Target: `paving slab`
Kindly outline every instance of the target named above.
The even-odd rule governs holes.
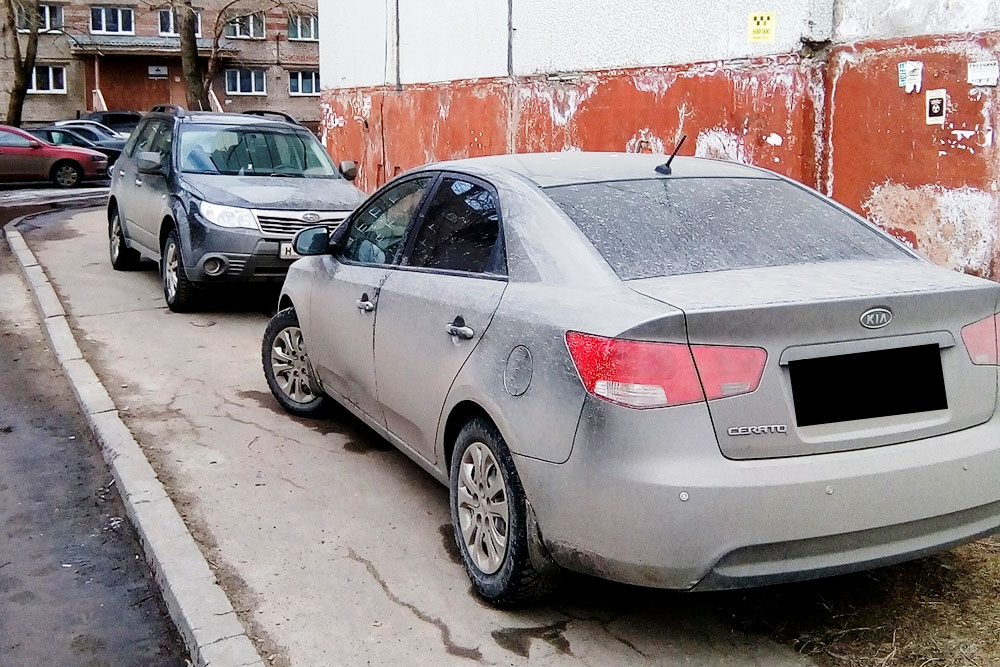
[[[809,663],[790,649],[738,628],[745,619],[733,619],[728,595],[686,595],[619,585],[575,576],[553,600],[526,610],[505,613],[486,606],[473,595],[451,538],[446,489],[344,410],[325,420],[300,420],[286,415],[268,393],[260,366],[260,346],[269,304],[225,298],[211,300],[206,311],[179,315],[165,310],[156,271],[114,272],[108,264],[103,211],[51,215],[35,220],[25,237],[58,294],[85,356],[104,384],[194,536],[268,665],[459,665],[477,662],[502,665],[791,665]],[[216,666],[256,658],[222,638],[204,649],[201,658]],[[175,594],[197,595],[196,584]]]

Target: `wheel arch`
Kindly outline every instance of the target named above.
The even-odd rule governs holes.
[[[158,242],[159,250],[162,250],[166,241],[167,237],[172,230],[176,229],[176,223],[171,216],[164,216],[163,220],[161,221],[158,236]]]
[[[110,227],[112,212],[118,209],[118,204],[116,195],[110,195],[109,198],[107,208],[107,214],[109,225]]]
[[[61,157],[54,161],[49,170],[49,180],[54,179],[55,173],[60,166],[68,164],[76,168],[79,171],[81,182],[85,172],[81,163],[71,158]]]
[[[450,467],[451,459],[459,432],[464,424],[475,417],[481,417],[487,420],[500,430],[499,424],[479,402],[471,399],[465,399],[460,401],[452,407],[445,422],[442,437],[443,469],[446,474],[450,473]]]

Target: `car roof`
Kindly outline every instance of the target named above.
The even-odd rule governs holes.
[[[428,169],[453,169],[481,173],[497,169],[502,169],[519,174],[541,187],[619,180],[628,180],[665,177],[654,170],[668,160],[667,155],[601,152],[568,151],[556,153],[532,153],[501,155],[460,159],[428,165]],[[706,177],[779,178],[774,174],[755,167],[727,161],[692,157],[676,157],[671,164],[673,178]]]
[[[270,118],[264,116],[226,112],[196,111],[184,111],[183,116],[168,112],[149,112],[144,116],[168,119],[178,118],[183,123],[236,125],[252,125],[259,126],[264,125],[278,127],[291,127],[297,129],[306,129],[305,127],[282,119]]]

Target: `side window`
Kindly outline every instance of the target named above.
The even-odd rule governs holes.
[[[484,187],[460,179],[444,178],[428,207],[423,223],[417,233],[408,263],[413,266],[477,273],[506,274],[505,261],[499,255],[501,250],[497,243],[500,232],[499,212],[495,194]]]
[[[382,195],[356,218],[348,232],[342,256],[345,260],[373,264],[390,264],[396,261],[405,232],[431,181],[431,176],[407,181],[391,189]]]
[[[169,165],[169,158],[171,151],[173,135],[171,123],[157,123],[157,131],[150,144],[148,150],[155,152],[159,154],[161,163],[165,165]]]
[[[13,147],[27,147],[30,145],[30,141],[22,136],[11,132],[0,131],[0,146]]]
[[[158,123],[154,121],[148,121],[136,128],[130,137],[124,148],[125,153],[131,158],[138,152],[146,150],[156,130]]]

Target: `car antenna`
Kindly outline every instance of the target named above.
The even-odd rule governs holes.
[[[681,138],[666,163],[659,165],[655,168],[655,172],[665,175],[671,175],[671,162],[677,154],[686,139],[686,134],[681,136]]]

